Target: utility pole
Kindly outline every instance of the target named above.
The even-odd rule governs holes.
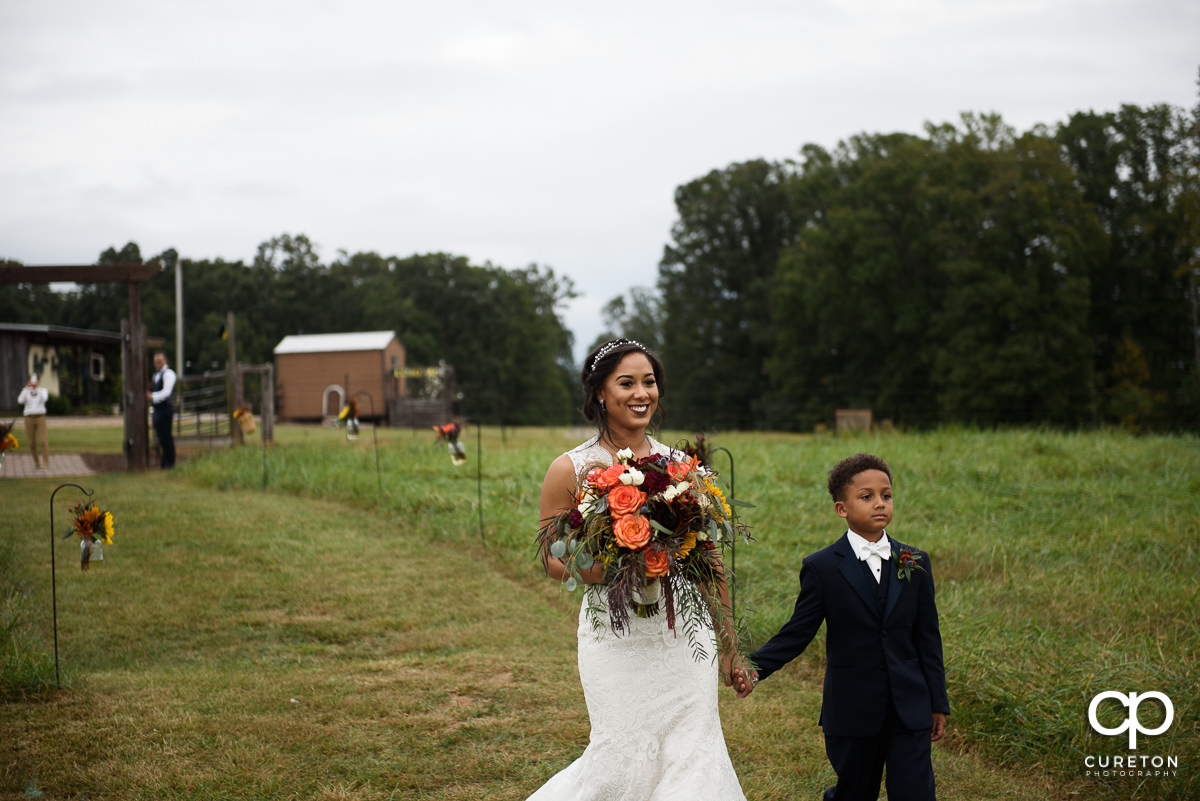
[[[175,268],[175,296],[176,318],[176,353],[175,362],[177,374],[182,377],[185,373],[186,364],[184,360],[184,351],[183,347],[184,337],[183,321],[184,317],[183,304],[183,289],[181,260],[176,253]]]

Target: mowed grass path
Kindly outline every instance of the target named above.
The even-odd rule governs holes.
[[[563,596],[539,574],[530,551],[538,485],[548,461],[571,444],[559,430],[484,432],[484,538],[478,532],[474,462],[455,470],[430,436],[380,431],[379,474],[371,434],[349,444],[334,431],[287,431],[265,461],[257,448],[193,458],[179,474],[99,475],[85,482],[117,516],[117,541],[103,567],[80,575],[75,541],[57,541],[60,648],[66,690],[0,705],[0,792],[20,798],[209,799],[300,798],[522,799],[583,750],[588,726],[575,666],[575,597]],[[1167,683],[1178,708],[1170,746],[1195,768],[1197,511],[1200,485],[1196,440],[1033,434],[993,435],[953,433],[848,441],[764,435],[718,437],[737,456],[737,495],[758,505],[746,514],[760,541],[737,552],[744,610],[752,607],[755,636],[768,637],[791,610],[800,557],[838,535],[822,479],[833,459],[860,449],[880,452],[897,469],[897,537],[932,551],[955,710],[947,743],[934,749],[941,796],[953,800],[1094,797],[1185,798],[1194,782],[1088,782],[1074,759],[1084,750],[1121,752],[1082,729],[1085,700],[1100,689],[1144,690]],[[818,645],[743,701],[722,695],[722,715],[730,751],[749,799],[815,798],[831,780],[816,722],[823,655]],[[25,604],[19,611],[41,652],[50,652],[48,500],[54,481],[0,482],[0,540]],[[55,520],[62,531],[79,492],[60,491]],[[1078,551],[1090,542],[1100,567]],[[1063,753],[1044,744],[1063,738]]]

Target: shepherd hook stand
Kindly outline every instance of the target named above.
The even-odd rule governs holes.
[[[55,553],[54,498],[58,491],[66,487],[75,487],[85,494],[89,498],[93,497],[94,491],[85,489],[81,485],[73,483],[65,483],[58,486],[52,493],[50,500],[50,534],[52,578],[52,606],[54,641],[56,684],[57,688],[61,690],[61,685],[59,665],[59,657],[57,615]]]

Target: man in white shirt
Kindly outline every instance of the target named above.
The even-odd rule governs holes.
[[[153,381],[152,390],[146,393],[147,397],[152,403],[152,422],[161,449],[161,468],[166,469],[173,468],[175,463],[175,450],[172,431],[172,420],[173,416],[172,397],[177,375],[169,366],[165,354],[161,351],[154,354],[154,363],[156,370]]]
[[[35,463],[35,469],[41,469],[48,466],[48,450],[46,428],[46,405],[49,394],[47,390],[39,385],[39,377],[37,373],[32,373],[29,378],[27,384],[21,391],[18,397],[18,402],[24,405],[25,428]],[[43,462],[38,461],[38,447],[40,441]]]

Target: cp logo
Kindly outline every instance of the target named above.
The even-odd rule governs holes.
[[[1154,691],[1139,694],[1135,692],[1125,694],[1113,691],[1106,691],[1098,694],[1092,699],[1088,708],[1088,716],[1092,729],[1103,735],[1114,736],[1129,730],[1129,749],[1136,749],[1137,732],[1148,735],[1157,735],[1166,731],[1173,721],[1174,711],[1173,705],[1169,697],[1160,692]],[[1128,715],[1124,722],[1116,728],[1107,728],[1101,725],[1097,717],[1097,710],[1101,702],[1111,697],[1127,708]],[[1158,728],[1152,729],[1143,728],[1138,717],[1138,709],[1142,700],[1149,698],[1158,699],[1165,707],[1165,717],[1163,722]]]

